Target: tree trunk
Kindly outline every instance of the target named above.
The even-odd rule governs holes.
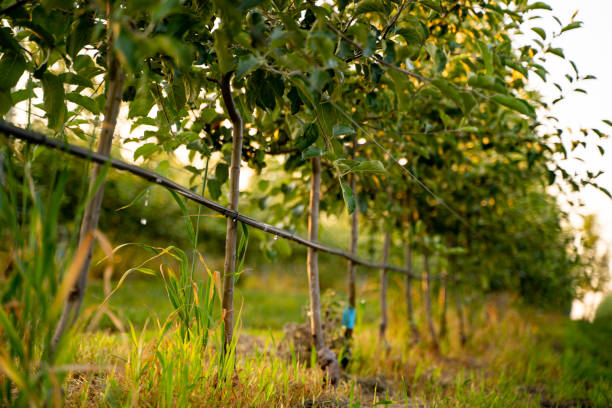
[[[412,276],[411,278],[412,270],[412,247],[409,239],[405,246],[405,257],[406,269],[408,270],[408,274],[405,277],[405,294],[407,306],[407,311],[409,324],[412,335],[411,343],[416,344],[420,341],[420,334],[415,322],[414,316],[412,296]]]
[[[241,161],[243,137],[243,122],[241,116],[234,103],[231,87],[231,77],[233,72],[223,74],[221,81],[221,90],[223,101],[233,127],[232,138],[232,148],[230,170],[229,210],[238,211],[239,205],[239,185]],[[222,308],[224,319],[224,353],[227,353],[231,344],[233,335],[233,319],[234,275],[236,266],[237,226],[236,220],[229,217],[227,219],[225,253]]]
[[[456,285],[454,292],[455,296],[456,308],[457,315],[459,323],[459,327],[460,343],[462,346],[466,344],[467,338],[465,327],[465,321],[460,293],[459,289]]]
[[[388,279],[387,268],[382,268],[381,273],[380,294],[381,310],[380,337],[380,342],[388,353],[390,347],[386,337],[386,330],[388,323],[388,306],[387,301]],[[382,264],[388,264],[390,246],[391,236],[390,232],[386,231],[384,236]]]
[[[340,378],[340,368],[335,355],[325,344],[325,338],[322,326],[320,306],[320,294],[318,264],[318,254],[316,249],[308,247],[307,256],[307,269],[309,285],[310,309],[310,323],[314,346],[317,352],[318,360],[321,369],[325,371],[328,379],[335,386]],[[309,233],[309,239],[312,241],[318,241],[319,205],[320,199],[321,169],[321,162],[320,157],[311,158],[312,168],[312,176],[310,198],[310,209],[308,229]]]
[[[447,331],[447,284],[447,273],[444,267],[441,272],[442,274],[441,279],[441,283],[439,299],[441,309],[440,320],[440,330],[439,335],[441,339],[447,336]]]
[[[347,278],[348,286],[348,306],[349,310],[344,313],[352,317],[344,320],[346,326],[345,337],[351,339],[354,328],[354,318],[356,311],[356,264],[350,260],[348,262],[348,274]],[[351,254],[355,255],[357,254],[358,240],[358,205],[356,205],[351,217],[351,229],[350,250]],[[351,174],[351,179],[350,183],[356,202],[356,178],[355,174]]]
[[[423,280],[426,313],[426,317],[428,326],[430,333],[433,348],[436,350],[439,350],[439,344],[438,340],[432,314],[431,295],[431,284],[430,261],[429,254],[425,251],[423,255],[424,263],[424,270],[425,276]]]
[[[107,97],[102,126],[97,152],[110,157],[112,142],[121,101],[124,75],[118,60],[112,50],[113,40],[111,36],[110,21],[111,11],[109,2],[106,10],[109,18],[107,27],[109,34],[107,41]],[[92,257],[93,245],[93,240],[89,246],[85,261],[80,271],[78,278],[67,299],[51,342],[51,351],[54,351],[65,330],[71,326],[78,316],[86,289],[88,273]],[[84,241],[86,237],[93,234],[97,227],[104,191],[104,183],[102,183],[86,207],[81,224],[79,239],[79,245]],[[90,178],[90,189],[92,188],[104,165],[95,163]]]

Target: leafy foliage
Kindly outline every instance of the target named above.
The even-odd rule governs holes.
[[[223,75],[232,75],[233,97],[246,129],[241,161],[255,171],[258,179],[249,198],[271,223],[297,230],[306,224],[310,157],[322,157],[324,167],[321,209],[332,216],[358,210],[370,231],[399,230],[421,253],[432,252],[441,258],[457,254],[455,284],[477,293],[511,289],[528,301],[563,309],[583,289],[591,286],[594,270],[586,268],[580,245],[561,227],[566,216],[545,188],[554,183],[575,190],[596,183],[597,174],[576,179],[559,164],[571,148],[584,144],[582,136],[608,137],[598,128],[572,136],[560,128],[548,133],[540,128],[548,107],[541,97],[526,86],[530,75],[547,79],[546,60],[567,58],[553,42],[562,33],[579,28],[582,23],[572,20],[553,35],[538,27],[528,30],[537,37],[519,48],[512,40],[532,14],[550,11],[548,3],[519,0],[489,0],[484,2],[364,0],[359,2],[267,1],[125,1],[109,15],[104,3],[83,0],[74,3],[62,1],[23,2],[3,12],[0,30],[0,114],[8,117],[18,109],[27,112],[27,124],[43,127],[56,137],[89,140],[96,134],[106,100],[106,60],[110,51],[118,56],[126,76],[122,98],[131,127],[122,144],[139,143],[132,157],[150,164],[185,149],[190,159],[212,160],[211,172],[191,164],[185,167],[195,181],[204,176],[209,197],[224,201],[231,162],[231,133],[221,101],[220,82]],[[171,295],[187,326],[197,314],[187,276],[187,253],[172,249],[183,268],[181,273],[167,274]],[[587,80],[570,60],[572,91],[578,81]],[[186,226],[190,241],[197,241],[197,231],[188,219]],[[351,188],[347,178],[356,177],[356,188]],[[36,115],[44,116],[44,124],[31,119]],[[113,34],[112,49],[104,39]]]

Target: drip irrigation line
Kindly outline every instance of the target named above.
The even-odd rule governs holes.
[[[185,187],[153,171],[106,156],[79,146],[55,139],[49,138],[42,134],[21,128],[0,120],[0,132],[10,135],[25,142],[39,145],[58,150],[79,158],[103,164],[107,164],[116,169],[125,171],[150,182],[167,188],[174,191],[188,199],[206,207],[231,219],[235,222],[240,222],[269,234],[286,239],[311,248],[347,259],[356,264],[375,269],[384,269],[404,274],[415,280],[422,280],[421,276],[416,275],[404,268],[393,265],[380,264],[364,260],[348,252],[341,249],[327,246],[315,241],[311,241],[296,234],[254,219],[237,211],[232,210],[214,201],[207,199]],[[441,275],[436,275],[429,279],[442,279]]]

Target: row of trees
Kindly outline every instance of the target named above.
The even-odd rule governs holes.
[[[259,198],[281,196],[268,212],[271,221],[292,227],[308,224],[309,239],[318,240],[318,213],[337,214],[346,210],[351,216],[350,250],[356,254],[360,224],[368,235],[383,231],[384,261],[393,245],[391,231],[401,231],[407,270],[412,268],[412,251],[417,249],[424,257],[424,289],[430,334],[435,345],[437,334],[431,316],[431,289],[430,258],[435,255],[447,260],[441,288],[482,291],[507,289],[566,308],[579,284],[591,283],[571,238],[561,227],[564,216],[545,188],[556,181],[576,190],[595,181],[571,178],[554,157],[565,154],[568,144],[560,130],[550,133],[540,131],[536,110],[546,111],[546,103],[526,85],[529,74],[546,78],[545,62],[549,58],[565,58],[554,42],[558,34],[580,27],[576,20],[560,24],[559,33],[547,33],[537,27],[533,42],[517,49],[512,42],[523,21],[551,8],[542,2],[529,3],[525,0],[455,1],[374,0],[326,2],[276,0],[139,2],[42,0],[1,5],[0,114],[24,110],[30,127],[32,114],[43,110],[48,132],[59,138],[98,138],[98,152],[109,155],[121,105],[127,107],[132,131],[143,125],[148,129],[126,140],[141,142],[133,157],[161,157],[184,145],[192,158],[221,154],[211,177],[204,177],[210,197],[218,200],[228,183],[229,209],[239,210],[240,167],[245,164],[259,172],[282,156],[282,173],[298,182],[294,184],[257,183]],[[334,382],[340,373],[336,356],[327,348],[321,327],[317,252],[309,248],[307,264],[310,293],[311,328],[320,363]],[[228,217],[222,301],[226,347],[231,344],[234,324],[233,297],[238,232],[237,223]],[[87,243],[89,250],[51,342],[52,349],[77,316],[84,293],[93,244]],[[89,240],[97,225],[104,188],[95,183],[102,166],[95,165],[91,176],[94,198],[87,205],[81,228],[81,241]],[[356,303],[355,265],[349,262],[347,275],[349,307],[345,313],[347,336],[351,335]],[[406,275],[406,302],[414,340],[420,338],[412,317],[411,274]],[[571,83],[586,79],[572,64]],[[198,180],[208,170],[187,166]],[[386,274],[383,270],[381,302],[386,303]],[[382,317],[381,337],[388,322]],[[601,138],[604,132],[592,129]]]

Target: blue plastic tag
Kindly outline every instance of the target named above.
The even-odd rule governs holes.
[[[354,308],[348,307],[344,309],[342,322],[345,327],[349,329],[354,329],[356,318],[356,309]]]

